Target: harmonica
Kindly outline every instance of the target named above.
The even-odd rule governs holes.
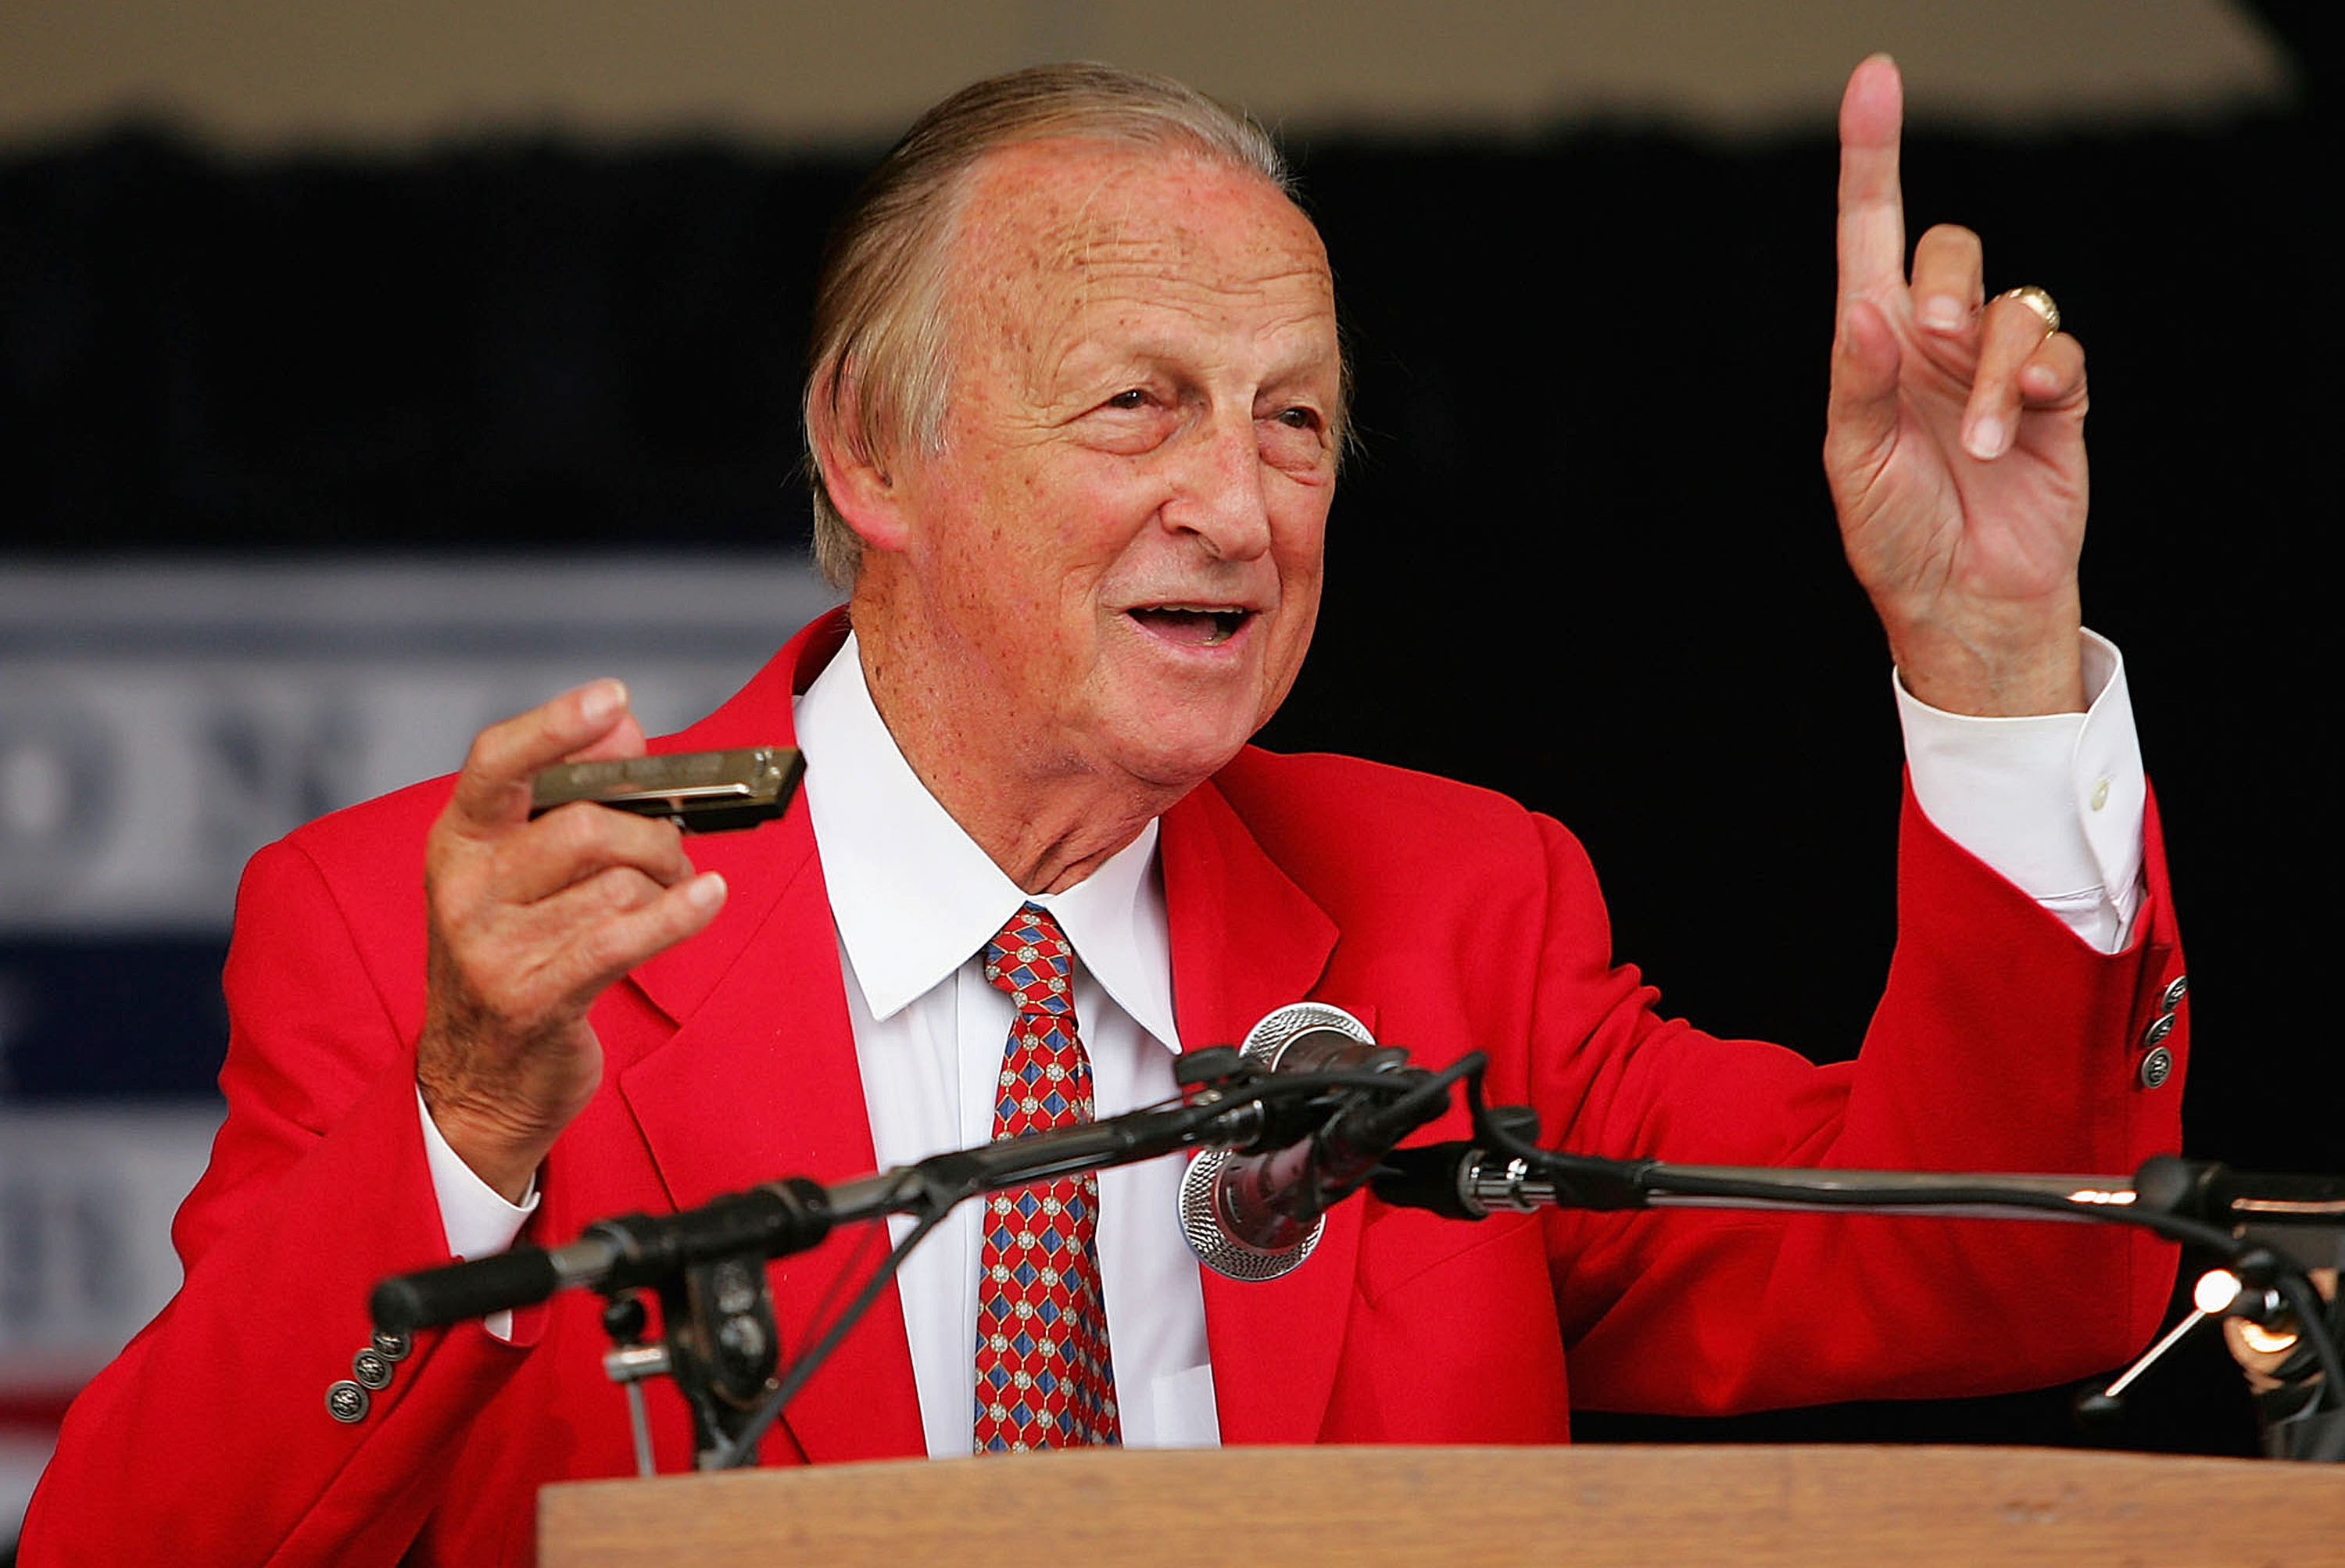
[[[800,752],[791,747],[763,747],[562,764],[533,775],[531,818],[582,799],[641,815],[674,820],[685,831],[703,832],[748,828],[780,816],[795,791],[805,767]]]

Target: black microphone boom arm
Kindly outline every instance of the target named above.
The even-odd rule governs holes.
[[[2213,1251],[2228,1264],[2201,1278],[2197,1310],[2114,1383],[2080,1406],[2113,1409],[2117,1396],[2196,1322],[2225,1316],[2281,1331],[2276,1342],[2301,1347],[2274,1375],[2285,1385],[2278,1420],[2259,1406],[2268,1450],[2279,1457],[2345,1461],[2345,1365],[2337,1349],[2340,1306],[2323,1303],[2306,1271],[2345,1262],[2345,1177],[2246,1174],[2208,1162],[2155,1156],[2132,1176],[1929,1172],[1672,1165],[1652,1160],[1619,1161],[1540,1150],[1528,1140],[1537,1123],[1516,1107],[1485,1108],[1472,1087],[1477,1139],[1420,1146],[1388,1155],[1370,1185],[1383,1201],[1466,1220],[1557,1207],[1603,1210],[1684,1207],[2126,1223]]]
[[[812,1249],[841,1224],[949,1206],[982,1193],[1140,1161],[1213,1140],[1221,1117],[1244,1115],[1243,1101],[1213,1105],[1150,1110],[945,1155],[827,1187],[800,1176],[767,1183],[673,1215],[621,1217],[591,1224],[574,1242],[550,1248],[522,1247],[499,1255],[391,1278],[377,1285],[370,1302],[376,1325],[388,1332],[410,1332],[532,1305],[563,1288],[584,1288],[605,1294],[654,1284],[691,1264],[749,1253],[770,1258]]]

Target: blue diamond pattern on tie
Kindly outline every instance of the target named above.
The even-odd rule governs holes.
[[[976,1332],[974,1450],[980,1452],[1119,1443],[1120,1431],[1096,1247],[1097,1177],[1087,1175],[989,1196],[986,1200]],[[1004,1054],[994,1120],[995,1141],[1088,1121],[1094,1115],[1091,1066],[1080,1040],[1071,993],[1072,952],[1053,916],[1027,902],[984,950],[986,978],[1014,999],[1018,1009]]]

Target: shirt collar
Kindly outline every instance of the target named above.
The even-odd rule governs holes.
[[[1155,1039],[1177,1050],[1171,996],[1169,928],[1156,861],[1157,821],[1076,886],[1054,894],[1029,895],[1008,878],[928,791],[901,753],[871,699],[853,635],[796,703],[794,728],[807,766],[803,786],[835,921],[851,973],[874,1020],[886,1020],[946,980],[1030,900],[1055,914],[1081,962],[1114,1002]]]

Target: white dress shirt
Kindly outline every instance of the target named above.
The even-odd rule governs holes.
[[[853,637],[796,704],[796,736],[808,764],[803,785],[838,936],[847,999],[878,1162],[882,1168],[990,1139],[995,1084],[1015,1007],[982,976],[982,946],[1029,897],[1058,917],[1076,954],[1074,1000],[1101,1117],[1170,1097],[1178,1041],[1172,1017],[1169,931],[1156,859],[1156,824],[1071,890],[1030,896],[1013,885],[919,783],[871,703]],[[1954,717],[1918,702],[1893,677],[1916,800],[1939,830],[2028,893],[2099,952],[2117,950],[2139,905],[2145,784],[2120,655],[2090,632],[2084,656],[2089,712],[2005,720]],[[1123,1439],[1131,1446],[1203,1445],[1219,1441],[1198,1268],[1173,1218],[1181,1162],[1165,1159],[1102,1173],[1098,1241]],[[909,1257],[898,1279],[929,1452],[938,1458],[971,1451],[974,1331],[980,1240],[978,1205],[964,1205]],[[452,1253],[472,1257],[508,1247],[536,1204],[510,1205],[469,1171],[425,1114],[422,1132]]]
[[[1030,896],[1008,879],[921,785],[871,703],[853,637],[796,706],[797,739],[807,759],[805,790],[842,953],[845,988],[878,1160],[883,1167],[987,1142],[1015,1003],[983,976],[982,948],[1030,899],[1056,916],[1076,954],[1073,996],[1079,1033],[1091,1062],[1096,1114],[1103,1118],[1177,1095],[1172,1065],[1180,1047],[1172,1019],[1168,918],[1155,866],[1156,824],[1071,890]],[[1133,1447],[1209,1444],[1218,1441],[1197,1266],[1173,1223],[1181,1162],[1158,1160],[1101,1172],[1098,1246],[1123,1441]],[[974,1409],[974,1349],[982,1207],[963,1204],[907,1262],[898,1278],[929,1450],[933,1457],[970,1452]],[[911,1222],[890,1222],[899,1239]]]

